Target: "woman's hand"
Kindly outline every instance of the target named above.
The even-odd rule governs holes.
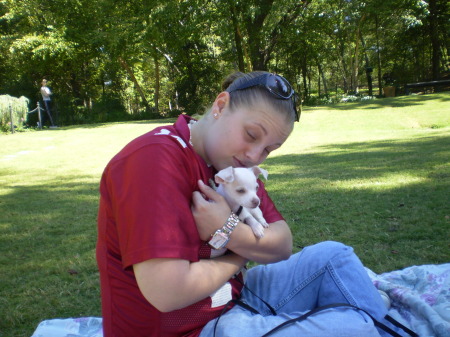
[[[198,231],[201,239],[207,242],[215,232],[219,229],[223,227],[231,212],[231,210],[226,201],[222,196],[201,181],[199,181],[198,186],[200,191],[195,191],[193,194],[193,199],[192,212],[196,222]]]
[[[237,254],[255,262],[262,263],[271,263],[280,261],[289,258],[292,252],[292,237],[291,232],[287,224],[283,219],[270,224],[265,230],[264,237],[260,239],[255,236],[250,226],[248,226],[241,222],[235,228],[226,247]],[[231,212],[230,208],[224,198],[210,187],[199,181],[199,191],[194,192],[192,210],[197,226],[200,237],[203,241],[208,241],[216,230],[222,228]]]

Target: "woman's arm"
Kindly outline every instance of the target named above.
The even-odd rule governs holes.
[[[292,236],[289,227],[285,221],[281,220],[270,224],[269,228],[266,228],[264,237],[260,239],[256,238],[251,228],[241,222],[237,226],[234,230],[226,247],[236,253],[250,260],[260,263],[272,263],[289,258],[292,252]],[[231,211],[225,199],[211,188],[199,180],[199,186],[200,192],[196,191],[193,196],[193,205],[192,210],[201,239],[207,241],[214,232],[223,226]]]
[[[292,238],[290,230],[286,222],[282,220],[270,224],[270,226],[264,230],[264,237],[259,239],[255,236],[250,226],[247,225],[241,222],[234,230],[226,247],[231,250],[246,257],[247,259],[263,264],[276,262],[287,259],[292,255]]]
[[[149,260],[136,264],[133,266],[136,279],[141,292],[150,303],[161,312],[168,312],[186,307],[199,301],[209,296],[222,286],[246,264],[247,260],[236,254],[232,253],[217,258],[201,260],[197,262],[191,262],[186,260],[163,258]]]

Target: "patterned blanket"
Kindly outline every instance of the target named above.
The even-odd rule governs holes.
[[[389,297],[391,304],[389,314],[403,324],[409,327],[421,337],[450,337],[450,264],[413,266],[402,270],[385,273],[379,275],[367,269],[369,275],[377,288],[385,292]],[[31,337],[103,337],[100,317],[83,317],[81,318],[54,319],[42,321]]]
[[[414,266],[398,271],[394,271],[378,275],[368,270],[369,275],[378,289],[386,292],[391,301],[391,307],[389,314],[394,318],[403,324],[409,327],[421,337],[450,337],[450,264],[443,264],[441,265],[430,265]]]

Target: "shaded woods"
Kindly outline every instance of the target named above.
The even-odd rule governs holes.
[[[107,0],[30,0],[26,1],[2,0],[0,4],[0,93],[30,98],[30,110],[39,98],[39,83],[45,77],[54,94],[55,107],[60,125],[178,115],[182,111],[192,114],[204,111],[224,76],[232,71],[268,70],[282,74],[293,83],[305,104],[326,103],[347,94],[382,95],[382,87],[386,84],[401,86],[409,82],[441,79],[449,71],[449,6],[446,0],[374,0],[370,1],[352,0],[252,0],[248,1],[190,0],[117,1]]]

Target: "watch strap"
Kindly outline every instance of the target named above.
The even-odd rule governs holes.
[[[224,248],[227,243],[228,243],[231,233],[232,233],[239,222],[239,218],[238,217],[235,213],[231,212],[230,216],[229,216],[224,225],[221,229],[219,229],[213,234],[212,234],[211,238],[208,242],[208,243],[211,247],[215,249],[219,249]]]

